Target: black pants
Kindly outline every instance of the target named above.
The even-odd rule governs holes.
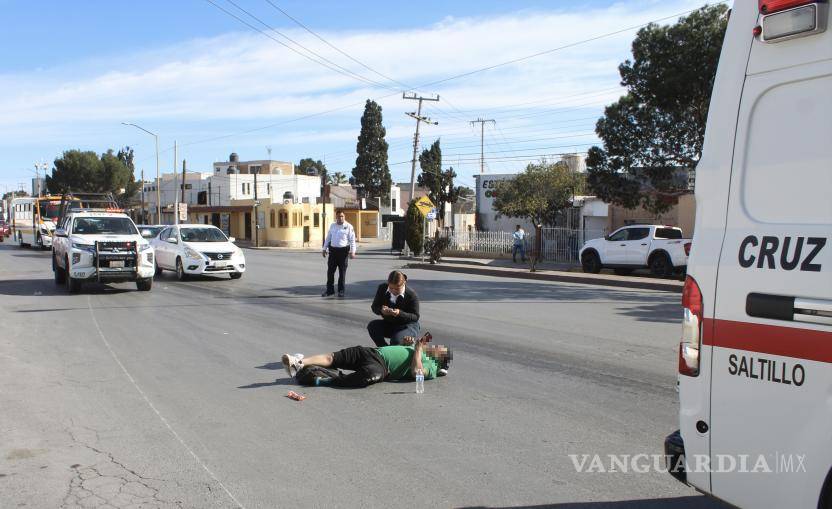
[[[374,348],[361,346],[356,346],[343,349],[333,353],[333,362],[330,368],[349,370],[354,372],[333,380],[333,384],[342,387],[364,387],[384,380],[388,373],[385,362]]]
[[[420,325],[418,321],[405,324],[394,324],[381,319],[369,321],[367,329],[371,338],[378,347],[388,346],[386,338],[390,338],[390,345],[399,345],[404,337],[409,336],[417,338],[420,332]]]
[[[350,250],[349,246],[341,248],[333,247],[329,247],[327,279],[327,294],[334,294],[334,275],[337,267],[339,273],[338,284],[338,289],[339,293],[344,293],[345,279],[348,262],[348,258]]]

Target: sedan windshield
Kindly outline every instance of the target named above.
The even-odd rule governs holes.
[[[126,217],[80,217],[75,219],[72,233],[77,234],[103,234],[126,235],[137,235],[138,231],[130,218]]]
[[[182,241],[187,242],[226,242],[228,240],[222,232],[222,231],[216,228],[182,228],[181,233]]]

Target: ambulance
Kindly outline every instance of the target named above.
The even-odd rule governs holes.
[[[741,0],[733,4],[713,90],[701,160],[696,169],[696,225],[682,298],[684,317],[678,363],[679,417],[680,430],[665,439],[673,475],[703,492],[740,508],[832,508],[832,32],[827,29],[830,15],[828,2],[797,0]]]

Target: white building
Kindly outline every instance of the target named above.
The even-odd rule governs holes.
[[[231,206],[233,201],[257,199],[262,201],[267,200],[273,203],[315,203],[320,194],[320,180],[317,176],[295,175],[293,163],[266,160],[241,162],[236,159],[235,153],[228,162],[213,163],[213,172],[186,172],[184,186],[181,182],[182,174],[166,173],[161,176],[159,183],[159,191],[163,213],[160,223],[173,223],[173,205],[178,197],[180,201],[189,205]],[[148,212],[154,217],[157,204],[156,179],[144,181],[144,199]]]

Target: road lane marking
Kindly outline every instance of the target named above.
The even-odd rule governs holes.
[[[113,358],[128,379],[147,404],[159,418],[164,425],[185,449],[209,475],[225,492],[232,501],[241,509],[246,509],[234,496],[196,453],[191,449],[154,405],[123,364],[115,352],[104,334],[94,313],[94,310],[91,304],[91,296],[88,295],[87,298],[90,314],[99,336]]]

